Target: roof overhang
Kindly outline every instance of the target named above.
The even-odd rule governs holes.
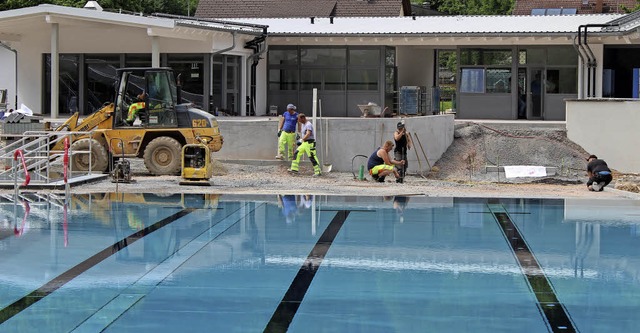
[[[80,8],[51,5],[41,5],[36,6],[0,12],[0,41],[9,42],[19,42],[29,33],[47,28],[48,25],[56,23],[62,26],[71,26],[75,29],[84,27],[117,26],[145,29],[149,36],[158,36],[170,38],[204,40],[220,34],[238,33],[248,35],[260,35],[267,27],[249,25],[233,22],[204,22],[199,20],[182,17],[145,16],[141,14],[119,13]]]

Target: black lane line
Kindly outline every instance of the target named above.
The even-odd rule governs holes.
[[[188,208],[178,212],[143,229],[109,246],[48,282],[38,289],[0,310],[0,324],[1,324],[60,288],[73,279],[101,262],[122,249],[132,244],[136,241],[179,219],[196,210],[193,208]]]
[[[299,270],[297,274],[263,332],[267,333],[273,333],[286,332],[296,313],[309,287],[327,252],[350,212],[349,210],[343,210],[337,212],[335,216],[323,233]]]
[[[537,299],[539,308],[546,319],[552,332],[560,332],[564,333],[573,332],[577,332],[569,315],[562,303],[559,302],[555,293],[550,283],[533,254],[528,247],[521,235],[519,231],[506,213],[500,212],[494,212],[493,214],[501,227],[509,245],[510,245],[523,273],[526,277]]]

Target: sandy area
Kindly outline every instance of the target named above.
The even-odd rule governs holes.
[[[303,194],[365,196],[420,195],[446,197],[510,197],[543,198],[640,198],[636,191],[640,182],[639,175],[615,175],[612,183],[601,192],[589,192],[585,185],[587,179],[585,158],[590,154],[568,139],[564,128],[533,128],[526,123],[519,126],[498,129],[481,123],[458,121],[455,129],[454,142],[439,160],[420,174],[407,175],[404,184],[399,184],[390,176],[385,183],[373,182],[369,176],[367,181],[358,180],[352,172],[336,172],[326,173],[320,178],[313,177],[309,161],[301,163],[300,175],[292,175],[287,172],[288,164],[257,166],[214,162],[214,173],[209,186],[188,186],[179,184],[181,178],[177,176],[150,177],[140,160],[131,160],[134,182],[127,184],[118,184],[118,191],[131,192],[175,193],[179,192],[190,193],[202,192],[225,194]],[[541,178],[505,178],[503,173],[485,172],[487,166],[499,165],[537,165],[555,168],[555,174]],[[74,187],[73,192],[108,192],[116,190],[116,185],[110,180]],[[408,154],[417,153],[415,149]]]
[[[408,175],[404,184],[399,184],[389,177],[385,183],[374,182],[370,180],[360,181],[350,173],[327,172],[321,177],[312,177],[312,172],[309,166],[301,166],[300,174],[294,175],[288,174],[286,165],[272,166],[256,166],[236,164],[225,164],[217,163],[216,174],[212,178],[209,186],[179,185],[181,178],[177,176],[151,176],[142,172],[134,174],[132,183],[113,183],[110,178],[101,182],[73,187],[71,192],[112,192],[117,190],[121,192],[146,193],[207,193],[230,194],[307,194],[330,195],[368,196],[420,195],[446,197],[516,197],[539,198],[570,198],[574,197],[591,198],[636,198],[638,194],[613,189],[608,187],[602,192],[589,192],[583,183],[572,183],[551,178],[537,179],[533,182],[519,183],[506,183],[482,181],[453,181],[425,178],[418,175]]]
[[[207,186],[180,185],[180,176],[150,176],[140,159],[130,159],[133,181],[129,183],[113,183],[111,178],[95,183],[72,186],[71,191],[77,193],[125,192],[134,193],[180,193],[255,194],[302,194],[370,196],[419,195],[446,197],[594,198],[640,198],[640,176],[614,173],[614,181],[602,192],[589,192],[584,184],[587,180],[585,157],[590,154],[568,139],[564,128],[531,128],[527,123],[507,129],[492,127],[484,124],[459,120],[456,125],[453,143],[441,158],[427,167],[425,161],[422,173],[408,174],[403,184],[399,184],[390,176],[385,183],[374,182],[367,174],[368,180],[360,181],[350,172],[327,172],[321,177],[312,177],[310,162],[302,162],[299,175],[292,175],[287,172],[288,163],[273,164],[277,161],[265,161],[260,165],[223,163],[214,160],[214,175]],[[516,178],[506,179],[503,172],[486,172],[487,168],[505,165],[536,165],[556,169],[555,173],[543,178]],[[417,153],[414,148],[409,154]]]

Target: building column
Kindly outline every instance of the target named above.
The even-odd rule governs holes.
[[[595,77],[595,95],[594,97],[598,98],[602,98],[603,78],[603,73],[604,51],[604,44],[589,44],[590,47],[595,57],[596,61],[596,66],[594,75]]]
[[[51,23],[51,28],[52,26],[51,33],[51,82],[50,81],[51,89],[50,101],[51,107],[51,118],[57,118],[59,114],[59,46],[59,23]]]
[[[250,85],[250,77],[251,73],[249,73],[248,67],[248,61],[252,58],[243,54],[240,66],[241,75],[240,76],[242,81],[244,81],[240,83],[240,97],[241,101],[239,114],[243,116],[247,116],[249,111],[246,106],[247,106],[246,99],[248,95],[248,85]]]
[[[159,38],[158,36],[153,36],[151,37],[152,49],[152,67],[156,68],[160,67],[160,63]]]

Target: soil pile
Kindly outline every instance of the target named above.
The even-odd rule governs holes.
[[[546,166],[551,179],[555,179],[559,182],[572,183],[586,180],[586,157],[590,154],[581,147],[567,138],[565,128],[525,128],[521,127],[507,128],[497,128],[473,122],[457,123],[454,135],[454,142],[440,159],[435,164],[435,172],[430,173],[430,178],[445,179],[452,181],[491,182],[542,182],[539,178],[518,178],[506,179],[503,172],[498,173],[496,167],[515,165]],[[552,182],[552,180],[544,180],[543,182]]]

